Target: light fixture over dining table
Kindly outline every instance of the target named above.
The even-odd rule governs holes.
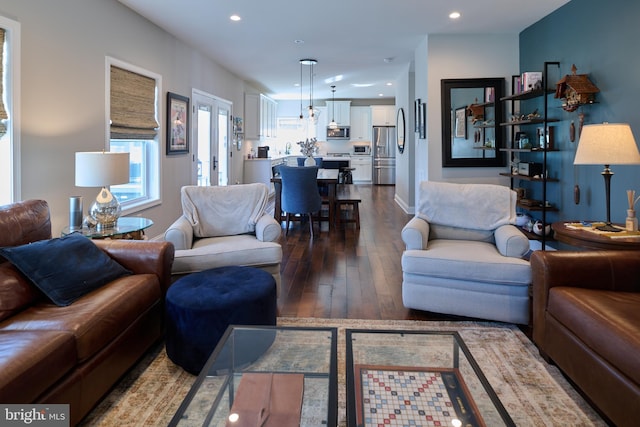
[[[303,103],[302,94],[303,66],[309,66],[309,105],[307,111],[307,132],[309,137],[315,137],[315,126],[317,122],[318,115],[313,104],[313,88],[314,66],[319,62],[315,59],[309,58],[304,58],[299,61],[301,68],[300,74],[301,78],[300,86],[301,88],[301,100],[300,104],[301,108],[300,115],[300,121],[304,119],[302,104]]]

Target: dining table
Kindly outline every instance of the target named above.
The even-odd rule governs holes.
[[[328,204],[328,216],[324,216],[320,212],[320,221],[328,221],[329,227],[330,229],[335,223],[335,218],[336,212],[335,208],[336,190],[339,179],[339,169],[329,169],[319,168],[317,176],[318,188],[325,187],[327,188],[327,193],[325,197]],[[281,206],[282,181],[280,176],[273,176],[270,181],[274,184],[275,196],[274,218],[278,221],[281,222],[286,220],[286,215],[283,214]]]

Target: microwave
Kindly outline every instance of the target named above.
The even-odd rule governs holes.
[[[327,126],[327,140],[350,140],[350,126],[340,126],[333,129]]]
[[[356,155],[370,155],[371,153],[371,146],[369,145],[354,145],[353,148],[353,154]]]

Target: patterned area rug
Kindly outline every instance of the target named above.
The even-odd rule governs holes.
[[[350,328],[362,329],[455,330],[460,334],[511,417],[517,426],[607,426],[596,413],[568,383],[556,367],[548,364],[541,359],[535,346],[516,326],[487,322],[441,322],[298,318],[278,318],[278,324],[284,326],[305,326],[338,327],[339,412],[339,425],[346,426],[345,356],[345,329]],[[84,420],[82,426],[154,426],[167,425],[196,378],[175,366],[167,357],[163,346],[159,346],[144,358]]]

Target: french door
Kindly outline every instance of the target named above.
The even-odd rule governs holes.
[[[231,115],[232,103],[201,91],[193,89],[192,94],[193,106],[192,113],[193,135],[192,162],[192,184],[202,186],[212,186],[219,185],[224,186],[228,184],[230,173],[230,165],[229,158],[230,154],[229,143],[231,136]]]

